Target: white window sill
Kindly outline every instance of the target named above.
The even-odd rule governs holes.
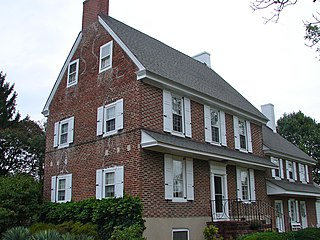
[[[77,85],[77,81],[72,83],[71,83],[67,85],[67,88]]]
[[[291,182],[295,182],[295,180],[293,179],[287,179]]]
[[[116,130],[112,130],[114,131],[110,131],[108,132],[103,134],[103,137],[106,137],[117,134],[119,132]]]
[[[68,145],[70,144],[62,144],[64,145],[59,145],[58,148],[59,149],[65,148],[70,146]]]
[[[171,133],[172,135],[185,138],[185,135],[183,133],[177,132],[172,131]]]
[[[108,69],[112,68],[112,65],[109,66],[103,69],[99,69],[99,74],[103,72],[108,70]]]
[[[187,202],[187,199],[183,198],[174,198],[173,197],[172,202]]]
[[[221,146],[221,143],[215,142],[211,142],[211,144],[217,146]]]
[[[276,180],[281,180],[281,178],[279,177],[272,177]]]
[[[303,184],[307,184],[307,182],[306,181],[302,181]]]
[[[248,153],[248,150],[245,149],[241,149],[240,147],[239,151],[244,153]]]

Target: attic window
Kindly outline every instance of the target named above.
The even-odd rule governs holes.
[[[99,73],[100,73],[106,70],[111,68],[112,66],[112,54],[113,42],[111,41],[106,44],[100,47],[100,58],[99,69]]]
[[[76,60],[70,63],[68,68],[68,72],[67,87],[69,87],[77,84],[78,78],[79,59]]]

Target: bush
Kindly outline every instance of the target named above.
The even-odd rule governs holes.
[[[6,231],[3,235],[3,236],[2,240],[25,240],[29,238],[30,238],[31,234],[29,230],[27,228],[23,227],[16,227]]]
[[[318,228],[307,228],[296,232],[291,233],[293,234],[295,240],[319,240],[320,238],[320,229]]]
[[[221,238],[216,238],[216,237],[218,233],[218,228],[213,225],[208,225],[210,226],[206,226],[203,232],[203,233],[205,240],[210,240],[223,239]]]
[[[0,179],[0,234],[13,227],[20,226],[28,226],[37,220],[38,213],[41,200],[41,185],[30,176],[24,175],[15,175],[13,176],[1,176]]]
[[[115,227],[110,239],[113,240],[129,240],[127,239],[134,240],[142,240],[146,239],[142,237],[142,233],[143,231],[139,225],[137,224],[136,224],[129,227],[127,227],[123,229],[120,227]]]
[[[240,240],[288,240],[291,238],[287,238],[287,234],[283,233],[271,232],[264,232],[262,233],[255,233],[242,236],[237,239]]]

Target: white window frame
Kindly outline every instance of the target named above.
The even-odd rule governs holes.
[[[286,168],[287,180],[288,180],[292,182],[296,181],[297,179],[296,162],[291,161],[287,160],[286,161]],[[292,178],[290,177],[290,173],[292,170]],[[290,167],[290,162],[292,165],[292,167]]]
[[[165,188],[165,199],[167,200],[171,200],[174,202],[185,202],[189,200],[192,201],[194,200],[194,186],[193,159],[189,158],[184,158],[182,157],[165,154],[164,159],[164,174],[165,180],[164,178]],[[174,197],[173,190],[174,192],[173,171],[173,162],[174,160],[183,162],[183,197]]]
[[[253,152],[252,141],[251,129],[251,125],[250,121],[242,119],[240,119],[236,116],[233,116],[234,132],[234,137],[235,149],[239,150],[239,151],[252,153]],[[240,122],[244,122],[245,126],[245,132],[246,144],[246,148],[241,148],[240,143],[240,137],[239,124]]]
[[[164,131],[167,132],[171,133],[173,135],[184,137],[192,137],[191,118],[191,103],[189,98],[179,95],[169,92],[171,91],[163,90],[163,121]],[[182,113],[182,132],[174,131],[173,128],[173,106],[172,102],[174,96],[181,99],[182,107],[181,111]]]
[[[67,83],[67,87],[69,87],[77,84],[78,82],[79,65],[79,59],[77,59],[71,62],[70,63],[68,67]],[[75,72],[70,73],[70,69],[73,64],[76,64],[76,68]],[[72,75],[75,74],[75,80],[72,82],[70,82],[70,76]]]
[[[173,237],[174,233],[175,232],[187,232],[187,240],[191,239],[190,238],[190,236],[189,229],[186,229],[182,228],[180,229],[172,229],[172,240],[174,240],[174,235]]]
[[[116,134],[121,130],[123,129],[124,121],[124,106],[123,99],[122,99],[117,100],[117,101],[104,106],[99,107],[97,110],[97,130],[96,135],[105,137]],[[107,131],[107,123],[106,125],[107,117],[107,110],[111,108],[115,108],[115,129],[111,131]]]
[[[74,137],[74,117],[70,117],[70,118],[59,121],[54,124],[54,147],[62,148],[69,147],[69,143],[73,143]],[[61,143],[62,127],[64,124],[68,124],[67,133],[67,140],[65,143]]]
[[[113,47],[113,41],[111,41],[101,46],[100,49],[99,66],[99,73],[103,72],[111,68],[112,68],[112,63]],[[106,59],[104,58],[109,58],[110,60],[110,65],[106,67],[102,68],[102,63],[103,59]],[[110,48],[106,50],[110,53],[104,56],[102,55],[105,48]]]
[[[299,208],[298,201],[295,199],[289,199],[288,202],[288,209],[290,220],[291,225],[293,223],[300,223],[299,216]],[[295,212],[292,213],[291,208],[291,203],[293,204],[293,208]]]
[[[308,165],[306,165],[299,163],[298,166],[299,175],[299,179],[302,183],[306,183],[305,184],[309,182],[309,178]]]
[[[106,185],[105,182],[106,174],[109,173],[114,173],[114,196],[115,198],[119,198],[123,197],[124,187],[124,166],[114,166],[116,167],[112,167],[104,169],[100,169],[96,170],[96,199],[108,198],[106,196],[105,189]]]
[[[67,202],[71,201],[72,195],[72,174],[66,174],[64,175],[52,176],[51,181],[51,202],[59,202],[57,203]],[[63,200],[58,200],[58,195],[59,189],[58,185],[60,180],[65,180],[65,199]]]
[[[205,134],[205,141],[209,143],[218,145],[227,146],[226,129],[225,116],[225,112],[220,110],[218,110],[215,108],[209,107],[211,106],[204,105],[204,114]],[[219,136],[219,141],[217,142],[213,141],[212,136],[212,130],[211,113],[214,111],[218,113],[219,122],[218,120]]]
[[[236,173],[237,175],[237,198],[242,201],[247,202],[252,202],[256,201],[256,195],[254,171],[254,169],[250,169],[241,167],[237,167]],[[246,172],[248,177],[248,198],[250,199],[243,199],[242,190],[241,172]]]
[[[284,178],[283,167],[283,160],[278,158],[272,157],[271,158],[271,162],[277,166],[279,167],[276,169],[272,169],[272,177],[275,179],[280,180]],[[276,174],[276,170],[278,170],[278,177]]]

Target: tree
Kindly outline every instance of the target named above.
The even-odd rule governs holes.
[[[11,85],[10,84],[5,82],[6,75],[2,73],[2,70],[0,73],[0,129],[3,129],[9,127],[18,122],[20,118],[20,114],[19,113],[15,114],[16,102],[17,93],[14,90],[14,85],[9,86]]]
[[[296,113],[294,112],[289,114],[285,114],[277,121],[278,129],[279,134],[302,150],[314,159],[317,160],[317,163],[313,170],[313,176],[315,182],[320,183],[320,124],[310,117],[306,116],[300,111]]]
[[[255,0],[255,1],[251,3],[251,8],[252,6],[253,11],[267,9],[272,9],[272,13],[269,17],[265,17],[266,23],[271,21],[276,22],[278,22],[280,15],[284,10],[286,8],[294,5],[299,1],[297,0]],[[312,14],[313,21],[312,19],[311,23],[310,21],[306,21],[304,22],[305,28],[305,33],[306,31],[304,38],[310,43],[306,44],[306,45],[310,47],[316,47],[316,52],[320,53],[320,12],[317,12]],[[316,0],[309,0],[312,1],[316,4]],[[316,6],[319,7],[319,5]]]

